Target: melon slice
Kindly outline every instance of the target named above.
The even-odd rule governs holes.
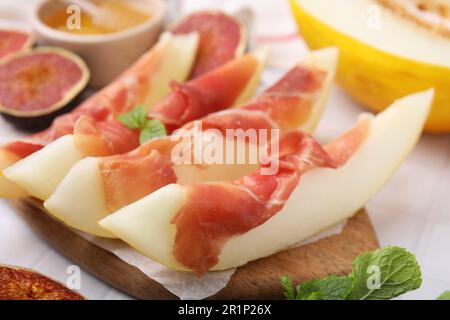
[[[4,178],[3,170],[13,165],[21,159],[14,154],[4,150],[0,150],[0,190],[2,190],[2,196],[6,198],[19,198],[24,197],[28,194],[24,189],[5,177]]]
[[[191,74],[191,78],[195,78],[212,70],[235,58],[240,56],[244,53],[247,43],[247,30],[235,19],[222,12],[216,11],[205,11],[203,12],[197,12],[187,16],[172,26],[171,32],[175,34],[184,34],[196,31],[200,33],[200,38],[199,49],[197,53],[196,62]]]
[[[364,106],[377,112],[381,111],[397,99],[406,95],[433,87],[436,89],[436,97],[425,128],[429,132],[450,132],[450,15],[450,3],[441,1],[377,0],[355,0],[341,1],[338,6],[334,0],[289,0],[301,33],[306,42],[313,50],[332,45],[340,47],[341,56],[337,81],[350,95]]]
[[[77,149],[72,135],[67,135],[60,138],[43,149],[21,160],[3,171],[4,176],[10,181],[15,183],[16,185],[24,188],[28,194],[39,199],[47,199],[53,192],[56,187],[75,163],[83,158],[83,154]]]
[[[346,164],[338,169],[313,169],[302,176],[302,181],[293,192],[281,211],[259,226],[243,234],[233,237],[227,241],[221,251],[218,262],[211,270],[222,270],[242,266],[250,261],[265,257],[286,249],[317,233],[341,222],[355,214],[389,179],[414,147],[420,135],[429,112],[434,93],[430,91],[415,94],[397,101],[387,110],[370,121],[370,131],[364,141]],[[189,200],[184,186],[173,184],[162,188],[150,195],[100,221],[101,226],[117,236],[145,255],[171,268],[182,270],[189,270],[174,257],[173,251],[177,230],[172,221]]]
[[[34,38],[31,33],[22,30],[16,29],[5,29],[1,28],[0,31],[0,40],[1,38],[0,47],[0,60],[8,55],[30,48],[34,43]]]
[[[164,33],[161,38],[158,44],[162,49],[151,65],[145,62],[145,57],[141,58],[142,63],[137,62],[133,67],[135,74],[148,78],[144,87],[139,88],[139,92],[142,96],[138,98],[138,101],[133,101],[134,105],[130,105],[128,110],[117,110],[121,113],[127,111],[139,104],[143,104],[150,110],[165,96],[171,91],[170,85],[173,80],[181,83],[187,80],[192,69],[195,64],[195,58],[198,48],[200,35],[194,31],[191,33],[176,36],[169,33]],[[131,74],[131,80],[135,77]]]
[[[72,134],[62,137],[14,165],[4,171],[4,176],[29,192],[29,194],[42,200],[47,200],[54,191],[58,185],[76,162],[84,158],[85,152],[81,150],[76,138]],[[203,85],[204,79],[212,82],[211,87],[225,83],[231,82],[235,79],[242,64],[240,62],[245,62],[251,60],[251,68],[250,72],[230,99],[221,98],[223,90],[220,89],[212,93],[208,92],[208,99],[214,98],[213,102],[217,102],[220,106],[205,104],[196,114],[190,113],[190,116],[195,118],[186,120],[192,120],[206,112],[212,112],[208,108],[227,107],[220,101],[225,101],[231,105],[238,103],[251,97],[257,88],[263,67],[267,59],[268,51],[265,49],[261,49],[229,63],[215,71],[187,83],[184,87],[199,90],[198,86]],[[177,91],[167,97],[168,98],[155,108],[153,115],[164,115],[165,110],[170,112],[176,105]],[[187,104],[186,109],[191,106]],[[231,74],[231,79],[224,79],[230,77]],[[63,159],[60,155],[64,155]]]
[[[207,117],[202,121],[207,123],[211,118],[228,128],[227,124],[230,119],[230,115],[242,113],[249,116],[254,120],[257,116],[262,114],[261,110],[247,110],[245,107],[263,103],[266,98],[271,99],[275,96],[282,99],[284,97],[300,99],[300,109],[303,95],[306,90],[306,99],[311,99],[312,106],[309,113],[309,118],[297,125],[304,130],[312,130],[321,114],[331,88],[338,56],[337,49],[331,48],[311,53],[299,65],[294,68],[274,86],[248,104],[235,109],[226,110]],[[75,164],[44,205],[49,212],[72,227],[95,235],[107,237],[115,237],[110,233],[99,227],[96,222],[110,213],[107,208],[105,187],[99,168],[99,164],[102,158],[87,158]],[[211,165],[200,168],[194,165],[178,165],[173,168],[179,183],[188,183],[210,181],[219,181],[241,176],[256,169],[254,165],[233,166]],[[309,88],[314,72],[323,77],[321,86],[316,88]],[[131,177],[126,178],[134,183],[127,191],[137,185],[140,177]],[[245,126],[238,118],[238,127]],[[275,101],[274,106],[278,106],[278,101]],[[292,79],[298,79],[293,84]],[[113,158],[119,163],[119,159]]]

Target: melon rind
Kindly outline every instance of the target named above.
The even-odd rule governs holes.
[[[333,0],[289,0],[301,34],[310,48],[317,49],[332,45],[339,47],[341,54],[337,76],[337,81],[346,92],[363,106],[376,112],[382,111],[395,100],[412,93],[434,88],[436,92],[434,102],[425,127],[425,131],[435,133],[450,132],[450,39],[399,17],[397,24],[393,14],[373,0],[345,0],[337,6]],[[371,10],[380,10],[380,29],[368,29]]]

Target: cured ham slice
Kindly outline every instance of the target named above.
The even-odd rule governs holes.
[[[173,83],[173,92],[161,103],[156,106],[149,114],[150,118],[155,118],[161,120],[165,124],[169,131],[178,128],[192,120],[198,119],[210,113],[224,109],[228,107],[240,104],[248,99],[246,91],[253,92],[258,81],[252,81],[252,78],[259,77],[261,70],[261,65],[260,61],[265,61],[267,54],[266,49],[247,55],[240,59],[236,59],[228,63],[221,68],[214,70],[185,84],[179,84]],[[249,83],[251,88],[247,90]]]
[[[289,196],[298,184],[302,174],[316,167],[336,167],[335,163],[318,142],[308,135],[300,131],[293,131],[283,135],[280,139],[280,153],[277,158],[280,165],[278,172],[273,175],[265,175],[259,170],[232,182],[219,182],[185,186],[185,192],[187,199],[183,207],[172,221],[177,230],[173,251],[174,257],[182,264],[200,275],[217,264],[221,249],[228,239],[236,235],[242,234],[262,224],[282,209]]]
[[[191,14],[177,22],[170,29],[175,34],[182,34],[189,33],[195,30],[201,34],[197,59],[195,66],[192,71],[192,76],[195,77],[208,71],[216,68],[226,62],[235,58],[244,52],[248,40],[246,28],[239,23],[236,19],[219,11],[202,11]]]
[[[211,114],[202,119],[202,129],[218,129],[224,132],[228,129],[236,129],[241,128],[245,130],[250,128],[261,129],[279,128],[284,130],[301,128],[304,124],[308,123],[312,111],[320,97],[326,92],[327,84],[326,79],[332,71],[320,69],[307,64],[300,63],[291,70],[273,86],[253,100],[237,109]],[[185,127],[193,127],[192,123]]]
[[[83,156],[108,156],[116,154],[122,154],[138,147],[139,145],[139,134],[138,130],[132,130],[126,127],[118,121],[113,120],[97,122],[93,118],[86,116],[82,116],[75,125],[73,134],[76,147],[82,152]]]
[[[176,175],[172,168],[171,157],[171,148],[174,144],[169,137],[160,139],[154,139],[134,152],[121,156],[111,157],[99,162],[99,168],[102,176],[103,184],[108,186],[105,198],[109,211],[113,212],[127,204],[131,203],[160,188],[166,185],[177,181]],[[123,185],[127,185],[132,192],[123,192]]]
[[[280,182],[295,180],[290,174],[280,181],[277,175],[262,178],[256,173],[248,175],[242,179],[226,183],[207,183],[196,185],[171,184],[105,218],[99,224],[150,258],[172,268],[202,273],[208,270],[223,270],[241,266],[251,261],[277,253],[341,222],[355,214],[389,179],[416,144],[429,113],[433,97],[433,90],[408,96],[396,102],[384,112],[373,118],[365,117],[349,132],[326,146],[310,160],[311,152],[300,153],[300,157],[294,152],[300,148],[286,147],[287,153],[280,153],[280,159],[287,160],[288,168],[302,174],[299,182],[293,189],[291,184]],[[329,158],[333,160],[334,166],[341,164],[339,168],[330,168]],[[280,165],[282,175],[286,166]]]
[[[204,166],[176,164],[172,163],[173,140],[165,138],[152,141],[129,154],[103,158],[90,158],[79,162],[70,171],[49,199],[44,204],[48,211],[72,227],[101,236],[113,236],[97,226],[97,217],[103,217],[135,201],[169,183],[191,183],[203,181],[218,181],[242,176],[258,167],[258,163],[233,166],[221,165],[208,165]],[[297,102],[292,108],[306,107],[320,111],[331,86],[338,54],[333,48],[313,53],[284,77],[274,86],[249,103],[238,108],[222,111],[205,117],[201,122],[205,129],[212,128],[225,130],[230,129],[269,129],[280,128],[280,124],[271,119],[272,110],[276,108],[275,102],[283,102],[283,97],[296,98]],[[308,85],[293,83],[292,78],[304,79],[300,81],[311,81],[306,77],[297,77],[296,73],[311,73],[317,79],[315,85]],[[163,168],[164,175],[161,181],[153,181],[153,174],[148,172],[149,168]],[[296,124],[301,128],[305,125],[309,126],[312,122],[307,119]],[[91,214],[92,219],[89,224],[87,217],[80,218],[80,212]],[[194,123],[188,123],[183,129],[188,132],[194,128]],[[73,193],[81,197],[84,201],[75,203],[76,199],[72,197]],[[252,110],[259,103],[267,107]],[[184,137],[177,131],[173,137]],[[285,112],[291,112],[291,108],[284,108]],[[310,116],[317,116],[315,112],[309,112]],[[168,148],[160,148],[162,143]],[[122,188],[126,180],[127,188]],[[275,95],[280,99],[272,99]],[[159,148],[153,148],[157,143]]]
[[[116,120],[107,117],[101,121],[90,116],[84,115],[77,120],[70,138],[63,137],[64,144],[56,141],[15,165],[5,170],[5,176],[25,189],[30,194],[44,201],[51,195],[68,171],[59,170],[59,176],[55,176],[54,170],[43,170],[46,168],[57,167],[69,169],[76,162],[87,156],[110,156],[129,152],[139,147],[139,134],[138,130],[129,129]],[[177,89],[171,93],[156,106],[152,116],[160,115],[166,118],[170,110],[178,110],[170,114],[175,118],[179,112],[179,119],[177,123],[171,121],[171,127],[176,129],[178,124],[201,117],[216,110],[228,107],[243,100],[249,99],[256,89],[267,54],[267,50],[258,50],[243,57],[234,60],[221,67],[183,85],[177,85],[188,89],[182,96]],[[63,150],[67,155],[70,148],[72,157],[67,156],[62,159],[54,156],[58,153],[62,154]],[[60,150],[51,145],[55,144]],[[38,175],[31,173],[38,171]],[[231,86],[233,82],[239,83]],[[53,176],[49,180],[49,175]]]

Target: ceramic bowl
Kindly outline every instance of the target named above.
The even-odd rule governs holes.
[[[136,60],[154,44],[158,38],[163,24],[165,13],[165,3],[161,0],[133,0],[140,2],[140,7],[149,12],[150,16],[149,20],[135,27],[109,34],[95,35],[77,35],[54,29],[44,23],[45,18],[52,14],[57,10],[67,10],[67,3],[59,0],[43,0],[37,2],[30,12],[30,21],[37,37],[38,43],[42,45],[62,47],[78,54],[85,60],[91,71],[91,79],[90,86],[98,88],[106,85],[109,83]]]

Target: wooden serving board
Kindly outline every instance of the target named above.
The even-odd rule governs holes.
[[[356,216],[349,221],[342,234],[321,240],[317,242],[285,251],[269,257],[252,262],[238,269],[232,277],[227,287],[212,297],[212,299],[278,299],[283,298],[280,282],[281,276],[290,275],[295,283],[335,274],[342,275],[347,274],[351,271],[352,263],[355,257],[366,251],[374,249],[379,246],[377,238],[367,213],[362,209]],[[116,288],[132,296],[142,299],[175,299],[176,297],[162,286],[149,278],[135,267],[126,263],[113,254],[91,243],[47,214],[41,202],[31,199],[12,201],[12,205],[36,233],[61,253],[85,270]]]

